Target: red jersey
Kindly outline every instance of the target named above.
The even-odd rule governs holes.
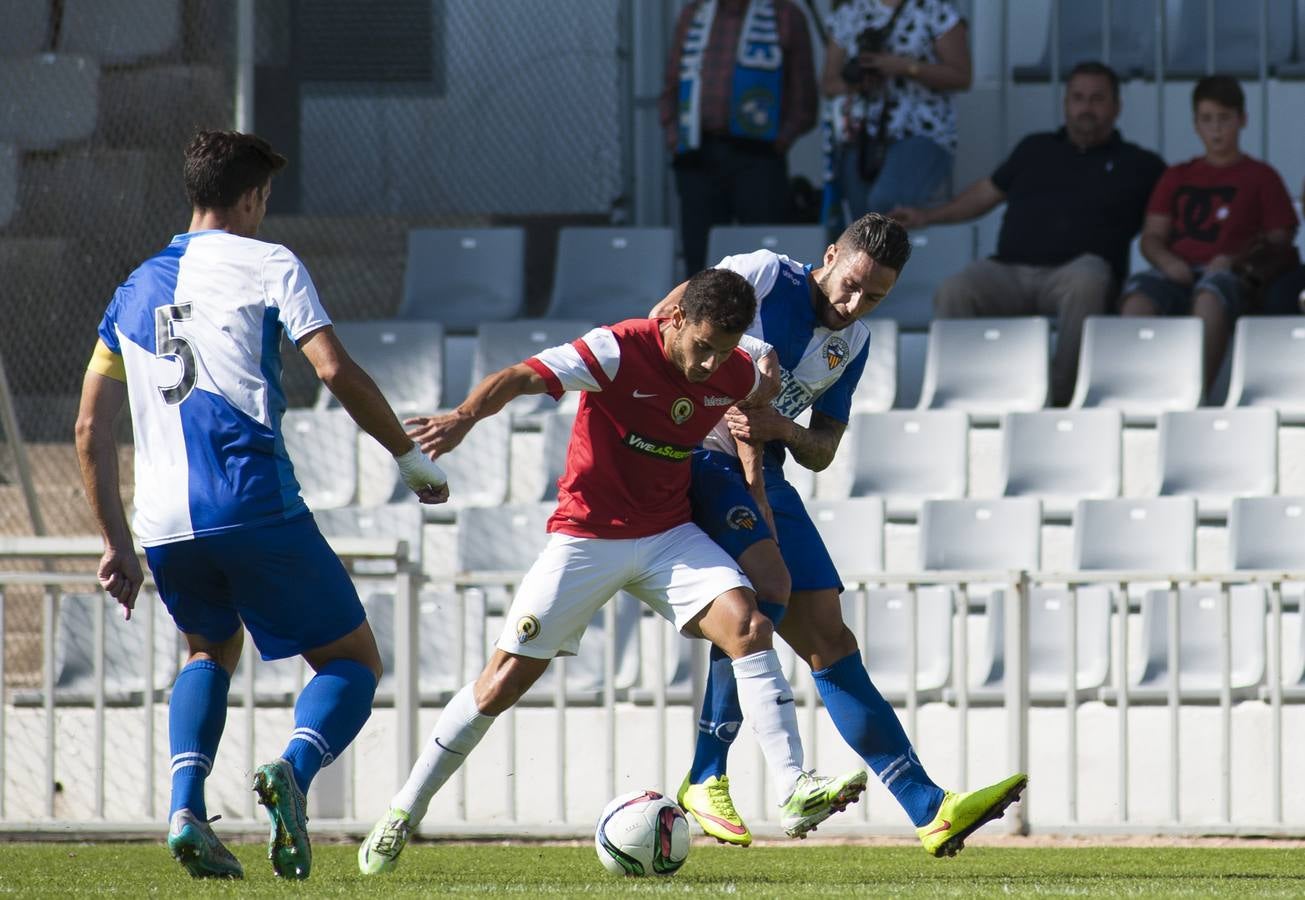
[[[557,400],[565,390],[584,390],[569,444],[565,472],[559,481],[558,506],[548,522],[548,530],[578,537],[620,539],[646,537],[691,521],[689,497],[691,453],[731,407],[753,392],[760,375],[748,354],[737,348],[705,383],[691,383],[668,359],[657,319],[635,319],[592,330],[572,343],[546,350],[524,362],[546,380],[549,393]]]
[[[1294,233],[1297,221],[1290,197],[1278,173],[1266,163],[1244,156],[1238,162],[1227,166],[1214,166],[1201,157],[1173,166],[1164,172],[1152,193],[1146,212],[1171,217],[1170,250],[1191,265],[1204,265],[1216,256],[1223,254],[1235,256],[1247,250],[1256,237],[1266,232],[1281,229]]]

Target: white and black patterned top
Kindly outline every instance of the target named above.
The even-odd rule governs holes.
[[[889,79],[886,90],[878,92],[868,100],[858,95],[840,97],[834,104],[835,121],[844,132],[837,137],[849,142],[858,127],[877,128],[885,95],[888,100],[887,138],[894,141],[913,136],[927,137],[954,154],[957,144],[956,111],[950,94],[933,90],[913,79],[899,77]],[[938,38],[963,20],[958,11],[947,0],[901,0],[906,6],[898,16],[883,51],[929,63],[939,62],[934,45]],[[849,59],[856,55],[856,36],[868,27],[883,28],[894,13],[894,8],[878,0],[852,0],[831,13],[828,24],[832,39],[845,50]]]

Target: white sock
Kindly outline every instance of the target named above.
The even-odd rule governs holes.
[[[410,824],[414,827],[425,817],[430,800],[462,764],[469,753],[475,748],[496,718],[483,714],[478,710],[474,697],[474,684],[467,684],[452,698],[439,717],[427,743],[403,786],[391,801],[390,808],[408,811]]]
[[[803,772],[804,753],[799,734],[793,692],[783,673],[777,654],[772,648],[733,660],[732,666],[736,681],[739,701],[744,720],[751,724],[773,779],[777,795],[782,802],[790,796]]]

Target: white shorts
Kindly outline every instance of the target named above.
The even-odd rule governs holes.
[[[625,590],[682,630],[715,599],[733,588],[753,589],[750,582],[733,560],[696,525],[688,523],[647,537],[621,540],[585,538],[555,533],[523,579],[512,602],[496,646],[504,652],[541,659],[576,655],[582,634],[597,611],[619,591]]]

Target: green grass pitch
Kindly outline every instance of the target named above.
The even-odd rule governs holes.
[[[976,846],[952,860],[933,860],[916,847],[839,845],[761,846],[743,850],[696,843],[683,870],[669,878],[620,879],[602,870],[591,847],[520,844],[414,844],[395,873],[366,880],[356,872],[354,845],[324,844],[315,848],[313,876],[308,884],[280,883],[273,876],[262,845],[242,844],[232,848],[247,869],[244,882],[192,882],[170,858],[162,845],[104,844],[0,844],[0,896],[70,896],[94,893],[129,897],[158,896],[482,896],[492,894],[567,896],[646,895],[776,897],[960,897],[997,896],[1108,897],[1305,896],[1305,861],[1300,850],[1271,846],[1244,848],[1149,848],[1127,847],[1014,848]]]

